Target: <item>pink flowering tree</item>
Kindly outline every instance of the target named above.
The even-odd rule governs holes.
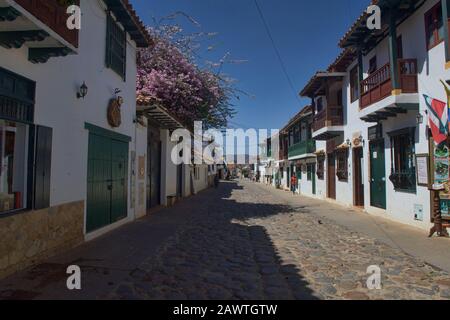
[[[167,25],[149,29],[155,41],[154,47],[138,51],[138,63],[137,94],[146,97],[153,103],[161,105],[173,113],[188,126],[192,126],[194,121],[203,121],[205,126],[209,128],[219,128],[226,127],[228,120],[235,114],[231,101],[238,91],[233,87],[233,82],[220,72],[223,61],[217,64],[209,63],[209,67],[201,68],[194,63],[200,40],[206,34],[183,35],[180,26]]]

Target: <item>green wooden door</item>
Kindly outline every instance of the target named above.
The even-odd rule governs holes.
[[[89,138],[88,164],[87,205],[86,232],[92,232],[124,218],[127,216],[127,203],[128,149],[128,143],[115,140],[98,134],[90,133]]]
[[[110,220],[110,215],[111,201],[110,197],[111,179],[111,144],[109,139],[98,135],[90,134],[89,139],[88,170],[87,204],[87,217],[86,226],[87,232],[93,231],[109,224]]]
[[[374,141],[370,143],[370,161],[371,159],[370,167],[371,179],[370,184],[371,202],[371,206],[376,207],[383,209],[386,209],[386,182],[385,159],[385,152],[384,143],[383,139],[378,141]]]

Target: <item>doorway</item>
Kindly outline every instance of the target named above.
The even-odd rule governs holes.
[[[112,137],[113,133],[109,135],[106,130],[102,129],[102,133],[89,132],[88,163],[87,200],[86,206],[87,210],[86,229],[88,233],[114,223],[127,217],[128,159],[128,151],[129,147],[128,142],[121,140],[117,140]]]
[[[150,209],[160,205],[161,195],[161,144],[159,130],[153,130],[149,127],[148,143],[147,148],[147,187],[147,209]]]
[[[386,191],[385,150],[385,145],[384,140],[380,139],[380,140],[371,141],[370,144],[370,184],[371,206],[376,207],[382,209],[386,209]]]
[[[327,179],[328,183],[327,186],[327,190],[328,198],[336,200],[336,171],[335,158],[335,154],[333,153],[329,153],[328,155],[327,168]]]
[[[364,188],[363,167],[364,169],[363,163],[364,159],[363,154],[363,148],[354,148],[353,151],[354,176],[354,206],[359,207],[364,207],[365,203],[364,198]]]

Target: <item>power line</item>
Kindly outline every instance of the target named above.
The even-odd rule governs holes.
[[[292,91],[296,99],[300,105],[300,107],[302,107],[301,102],[298,96],[294,85],[287,71],[287,70],[286,66],[277,47],[269,27],[261,8],[259,5],[257,0],[254,0],[255,5],[265,28],[267,34],[275,51],[283,72],[285,75]]]

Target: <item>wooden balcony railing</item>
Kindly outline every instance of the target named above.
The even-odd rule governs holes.
[[[391,95],[393,88],[392,84],[390,63],[388,63],[376,71],[367,78],[361,82],[361,89],[360,108],[363,109]],[[417,67],[417,59],[398,59],[398,66],[400,86],[402,93],[418,93]]]
[[[342,106],[327,106],[327,109],[319,113],[320,114],[315,115],[312,128],[314,132],[326,127],[333,126],[343,126],[343,110]]]
[[[63,1],[53,0],[15,0],[17,3],[34,16],[43,23],[54,31],[64,39],[75,47],[78,47],[78,42],[79,30],[69,30],[67,27],[67,20],[70,16],[66,13],[68,5],[63,5],[64,2],[68,3],[72,3],[76,5],[80,5],[80,0]]]
[[[288,157],[290,158],[305,155],[309,153],[312,153],[316,151],[316,142],[313,140],[305,140],[289,147],[288,152]]]

